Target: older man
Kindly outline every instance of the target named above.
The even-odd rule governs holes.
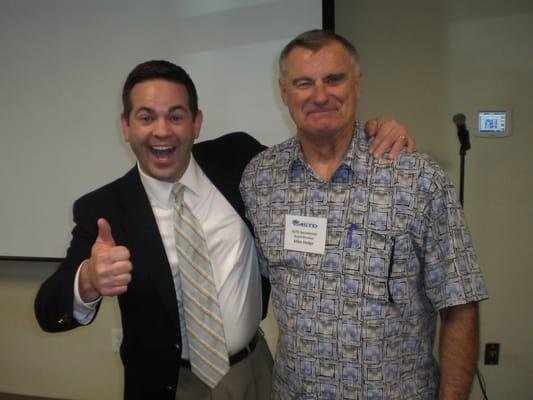
[[[329,32],[316,30],[304,33],[292,40],[281,53],[279,84],[282,98],[296,124],[296,136],[257,155],[246,168],[240,185],[248,216],[254,226],[261,265],[272,284],[273,305],[280,331],[280,335],[274,370],[273,399],[435,399],[466,399],[474,372],[478,351],[478,302],[487,295],[460,206],[451,183],[439,166],[425,155],[401,153],[397,160],[375,160],[367,154],[371,141],[356,121],[356,107],[360,96],[361,78],[356,49],[345,38]],[[441,319],[440,346],[440,372],[432,354],[438,313]]]

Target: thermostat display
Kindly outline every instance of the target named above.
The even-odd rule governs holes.
[[[510,111],[502,110],[491,110],[489,111],[478,111],[478,129],[477,136],[492,137],[510,136]]]

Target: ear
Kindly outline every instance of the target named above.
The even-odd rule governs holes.
[[[130,138],[130,127],[128,119],[124,114],[121,114],[121,123],[122,133],[123,137],[126,142],[129,142]]]
[[[284,104],[287,105],[287,87],[285,82],[284,81],[283,77],[278,78],[278,82],[280,93],[281,98]]]
[[[197,139],[199,136],[201,128],[203,121],[203,114],[201,110],[199,109],[193,122],[194,135],[194,139]]]

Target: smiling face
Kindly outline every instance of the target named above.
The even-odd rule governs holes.
[[[337,137],[351,137],[354,129],[356,106],[360,93],[361,76],[356,70],[349,52],[339,42],[331,41],[317,50],[296,46],[290,52],[284,62],[282,74],[279,81],[281,94],[283,101],[286,105],[297,127],[297,133],[302,140],[313,140],[328,138],[333,140]]]
[[[181,84],[161,79],[142,81],[134,86],[130,95],[132,106],[131,112],[127,115],[122,115],[121,120],[122,130],[125,140],[129,142],[143,172],[156,179],[169,182],[175,182],[179,180],[188,166],[194,141],[199,135],[202,122],[202,114],[200,110],[194,119],[188,103],[188,96],[186,88]]]

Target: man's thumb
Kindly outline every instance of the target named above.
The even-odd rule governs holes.
[[[114,247],[115,243],[115,242],[112,235],[111,227],[107,220],[103,218],[99,218],[97,222],[98,228],[98,234],[97,241],[101,241]]]

